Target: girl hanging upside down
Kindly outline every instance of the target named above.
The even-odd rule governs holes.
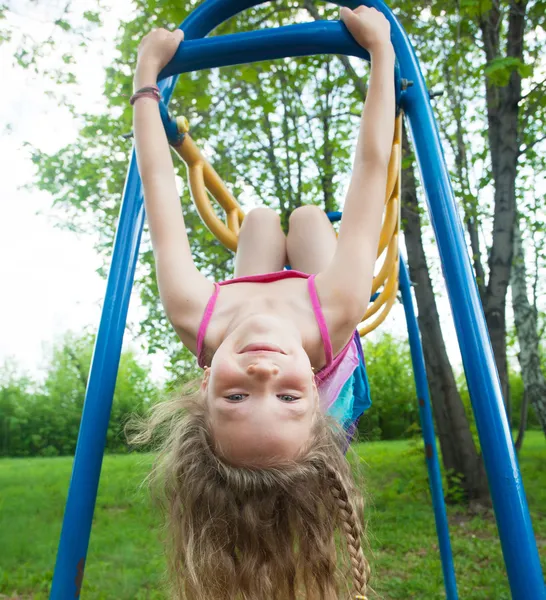
[[[172,161],[154,93],[149,90],[184,38],[182,31],[155,30],[140,43],[134,83],[134,126],[137,154],[163,306],[181,341],[195,354],[205,374],[193,393],[157,406],[139,440],[147,442],[158,428],[166,440],[154,471],[161,482],[165,506],[174,597],[192,600],[329,600],[365,598],[370,570],[361,545],[363,533],[362,500],[345,457],[348,415],[336,405],[346,394],[346,384],[358,365],[361,349],[355,329],[368,305],[382,219],[395,116],[394,57],[388,20],[378,11],[361,6],[354,10],[342,8],[341,18],[357,42],[371,53],[371,75],[360,127],[353,168],[338,238],[324,213],[315,206],[303,206],[292,213],[287,237],[282,232],[278,215],[265,207],[249,212],[241,226],[233,280],[213,284],[194,265],[176,187]],[[336,533],[339,529],[346,541],[350,562],[350,577],[336,559]],[[340,427],[331,415],[342,414]],[[282,270],[288,262],[294,270]]]

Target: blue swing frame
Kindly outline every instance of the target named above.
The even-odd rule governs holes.
[[[518,464],[504,407],[500,384],[485,320],[432,109],[427,88],[410,41],[390,9],[379,0],[335,3],[353,8],[361,4],[374,7],[385,14],[391,24],[392,39],[400,71],[395,74],[398,100],[409,124],[439,250],[479,436],[513,600],[546,600],[546,592],[538,552]],[[57,600],[79,599],[106,437],[128,308],[145,216],[141,183],[133,150],[128,171],[103,310],[94,351],[62,529],[50,599]],[[241,11],[262,3],[258,0],[206,0],[181,24],[186,39],[160,77],[162,96],[168,104],[179,73],[218,66],[261,60],[321,53],[341,53],[368,59],[367,53],[358,46],[339,22],[325,22],[296,25],[269,30],[202,39],[220,24]],[[407,321],[418,395],[447,596],[449,600],[457,598],[453,566],[422,351],[407,270],[401,260],[400,283]],[[414,84],[402,91],[401,76]]]

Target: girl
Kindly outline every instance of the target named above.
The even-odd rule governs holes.
[[[204,277],[194,265],[176,188],[171,157],[152,86],[183,40],[183,31],[157,30],[146,36],[139,47],[133,95],[136,148],[163,307],[183,343],[197,356],[205,374],[193,393],[157,406],[139,441],[147,441],[158,427],[166,439],[154,474],[162,479],[175,597],[199,600],[263,600],[365,598],[369,569],[361,547],[363,503],[344,455],[344,433],[326,413],[357,365],[359,349],[354,334],[369,301],[385,196],[388,165],[394,131],[395,99],[393,76],[395,59],[388,22],[379,11],[361,6],[354,10],[341,8],[341,18],[357,42],[371,53],[371,77],[361,122],[353,169],[338,240],[324,212],[313,206],[298,207],[291,216],[288,235],[283,234],[277,214],[266,208],[252,210],[245,219],[239,237],[234,280],[216,284]],[[351,564],[350,579],[336,563],[335,531],[340,529],[346,538]],[[282,271],[288,262],[295,271]]]

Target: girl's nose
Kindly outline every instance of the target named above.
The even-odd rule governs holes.
[[[265,378],[277,375],[279,372],[279,367],[273,363],[266,361],[261,361],[259,362],[250,364],[247,368],[247,374],[255,376]]]

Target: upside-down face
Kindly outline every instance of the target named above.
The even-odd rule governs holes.
[[[214,355],[210,369],[206,370],[202,388],[205,394],[213,436],[217,450],[225,459],[234,464],[261,467],[294,460],[308,441],[315,413],[318,408],[318,394],[310,362],[298,336],[282,329],[274,317],[254,316],[246,320],[227,336]]]

